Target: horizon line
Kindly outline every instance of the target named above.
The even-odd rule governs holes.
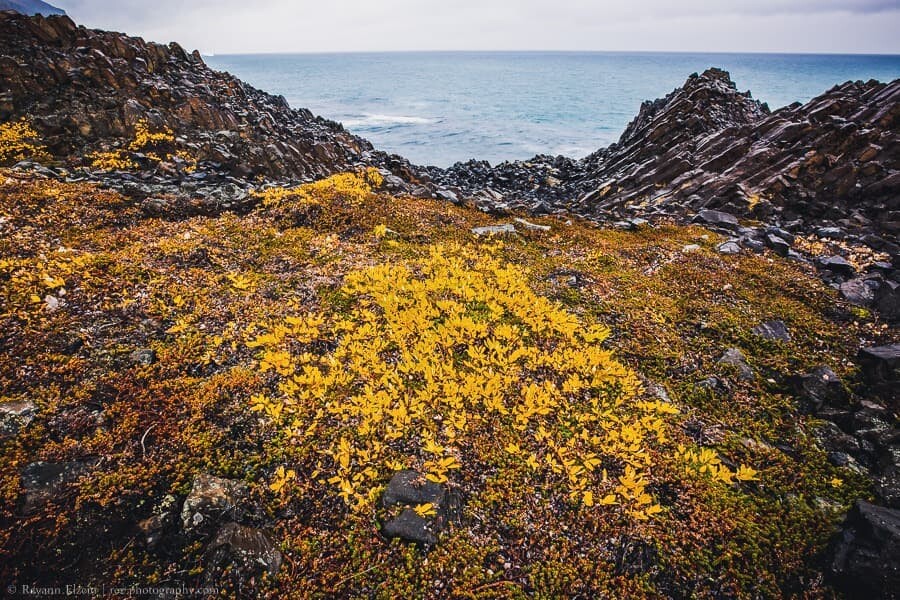
[[[470,49],[465,50],[453,49],[431,49],[425,50],[305,50],[234,52],[210,52],[200,51],[201,56],[215,57],[220,56],[259,56],[359,54],[485,54],[493,53],[498,54],[508,53],[525,54],[643,54],[726,55],[760,55],[783,56],[848,56],[871,57],[900,58],[900,53],[841,52],[791,51],[731,51],[715,50],[711,51],[689,50],[605,50],[535,49],[523,50],[513,49]]]

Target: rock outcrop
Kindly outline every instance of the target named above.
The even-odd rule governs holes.
[[[286,179],[316,178],[349,168],[360,161],[375,161],[370,143],[347,132],[338,124],[313,115],[310,111],[291,109],[285,99],[259,91],[228,74],[209,69],[197,52],[189,54],[176,43],[164,45],[116,33],[80,28],[66,16],[32,17],[5,11],[0,18],[0,122],[28,115],[55,157],[81,157],[88,152],[103,149],[130,137],[139,121],[175,132],[184,148],[201,162],[209,162],[235,176]]]
[[[435,180],[463,196],[489,201],[483,190],[491,190],[501,208],[523,208],[537,212],[560,210],[606,220],[649,215],[681,216],[701,210],[718,209],[733,215],[752,217],[771,222],[800,222],[810,228],[832,222],[849,229],[870,228],[893,237],[900,229],[898,202],[900,195],[900,82],[849,82],[832,89],[804,105],[794,104],[774,112],[738,90],[726,72],[711,68],[700,75],[692,75],[683,86],[662,99],[645,103],[618,142],[579,161],[558,157],[539,156],[527,162],[504,163],[493,168],[482,162],[460,163],[445,171],[432,171]]]

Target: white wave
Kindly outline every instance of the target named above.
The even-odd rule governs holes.
[[[368,127],[398,125],[418,125],[431,124],[437,122],[437,120],[423,117],[395,115],[371,114],[365,114],[360,117],[347,119],[343,121],[343,125],[350,128],[357,127]]]

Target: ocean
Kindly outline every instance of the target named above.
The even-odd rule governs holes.
[[[260,89],[285,96],[293,107],[310,108],[314,113],[342,123],[349,130],[372,141],[376,147],[405,156],[417,164],[444,167],[473,158],[495,163],[546,154],[580,157],[616,141],[643,101],[660,98],[682,84],[690,74],[714,66],[728,70],[740,90],[749,90],[773,109],[798,101],[802,103],[846,80],[892,80],[900,77],[900,56],[842,55],[538,52],[430,52],[263,55],[217,55],[204,58],[212,68],[229,72]]]

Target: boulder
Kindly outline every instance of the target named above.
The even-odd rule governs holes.
[[[884,599],[895,598],[900,586],[900,511],[878,506],[859,499],[851,510],[832,544],[829,562],[829,569],[835,585],[851,598]]]
[[[783,257],[787,257],[791,249],[791,243],[778,235],[769,232],[764,238],[765,244],[777,254]]]
[[[732,255],[733,254],[738,254],[742,251],[738,241],[734,240],[730,240],[717,245],[717,251],[722,254]]]
[[[885,279],[874,294],[874,306],[884,320],[894,323],[900,322],[900,282]]]
[[[845,276],[853,276],[856,271],[853,265],[843,257],[835,255],[836,256],[822,257],[816,259],[815,263],[820,269],[833,272]]]
[[[398,538],[424,546],[433,546],[437,541],[437,535],[447,527],[450,521],[457,516],[459,509],[459,499],[456,494],[450,493],[445,486],[427,480],[423,474],[405,469],[394,474],[381,499],[382,506],[391,514],[396,515],[396,510],[402,507],[398,516],[388,517],[382,528],[383,534],[389,538]],[[436,513],[432,516],[423,517],[414,510],[418,505],[430,504]]]
[[[873,279],[860,278],[856,278],[844,282],[840,284],[839,289],[841,296],[853,305],[861,307],[869,307],[873,305],[875,301],[876,293],[880,286],[878,281]]]
[[[863,381],[871,394],[882,397],[892,410],[900,410],[900,343],[886,346],[862,348],[859,352],[857,358],[860,365]]]
[[[444,486],[430,481],[418,472],[410,470],[405,470],[394,473],[382,497],[382,507],[389,508],[396,505],[416,505],[429,503],[439,510],[445,509],[448,498],[447,492]]]
[[[728,229],[736,229],[740,226],[737,217],[729,213],[717,210],[701,210],[693,220],[696,223],[716,226]]]

